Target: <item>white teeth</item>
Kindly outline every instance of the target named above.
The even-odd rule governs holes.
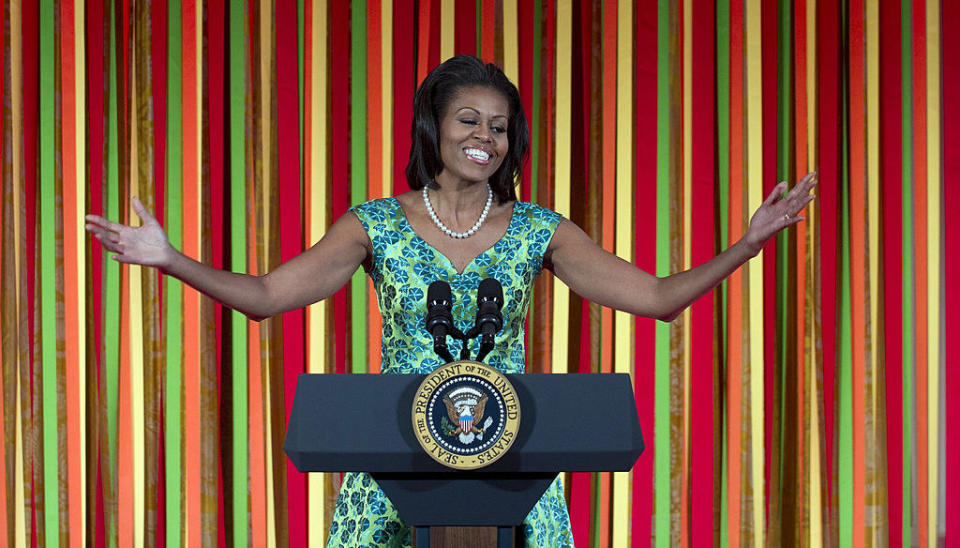
[[[490,156],[487,152],[477,149],[466,149],[465,154],[474,159],[482,161],[488,161]]]

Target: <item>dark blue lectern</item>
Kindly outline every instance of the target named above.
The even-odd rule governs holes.
[[[423,375],[327,375],[303,374],[299,379],[283,448],[300,472],[369,472],[395,506],[401,518],[415,528],[414,541],[418,548],[430,546],[430,527],[497,527],[496,546],[512,546],[515,530],[560,472],[630,471],[644,447],[630,379],[626,374],[542,374],[508,375],[520,399],[521,413],[519,435],[508,453],[488,467],[466,473],[446,468],[426,454],[415,439],[411,422],[411,405]],[[464,512],[458,501],[470,500],[471,512]]]

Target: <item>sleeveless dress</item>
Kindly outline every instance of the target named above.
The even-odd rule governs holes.
[[[496,346],[485,358],[486,363],[506,373],[524,373],[524,324],[534,279],[542,269],[543,255],[561,219],[555,212],[529,203],[515,202],[511,219],[504,236],[467,265],[463,273],[459,273],[447,257],[434,249],[414,232],[396,198],[385,198],[371,201],[351,208],[360,220],[372,243],[373,257],[368,274],[373,281],[382,318],[382,374],[426,374],[443,364],[434,352],[432,338],[425,328],[426,290],[432,281],[443,280],[450,284],[454,297],[453,314],[456,327],[465,333],[475,321],[477,286],[482,279],[492,277],[500,282],[504,289],[503,329],[496,337]],[[367,473],[346,473],[338,497],[328,539],[327,547],[410,547],[410,527],[400,520],[393,505]],[[562,485],[558,477],[523,522],[527,546],[574,546]],[[452,338],[447,342],[452,355],[458,356],[463,343]],[[470,356],[476,356],[479,340],[470,341]]]

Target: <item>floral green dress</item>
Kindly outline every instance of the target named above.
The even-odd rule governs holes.
[[[503,328],[496,338],[496,347],[484,358],[487,363],[506,373],[522,373],[524,369],[524,323],[534,279],[541,272],[544,253],[561,219],[558,214],[530,203],[515,202],[511,220],[504,236],[492,246],[470,262],[461,274],[448,259],[413,232],[397,199],[387,198],[367,202],[353,208],[372,242],[373,256],[369,274],[374,284],[382,317],[382,372],[386,374],[426,374],[443,364],[433,350],[432,338],[425,328],[426,289],[432,281],[443,280],[450,284],[454,297],[453,313],[456,326],[464,333],[472,326],[476,312],[476,289],[482,279],[492,277],[500,282],[504,289]],[[398,516],[394,507],[369,475],[364,473],[349,473],[344,476],[328,538],[328,547],[398,547],[410,545],[410,529]],[[524,521],[523,527],[528,546],[573,546],[573,541],[562,486],[558,478],[549,488]],[[462,343],[450,338],[448,347],[454,356],[458,356]],[[470,356],[476,355],[478,340],[472,340]]]

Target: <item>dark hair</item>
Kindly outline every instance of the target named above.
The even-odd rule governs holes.
[[[509,105],[509,118],[507,131],[508,145],[508,154],[498,169],[491,177],[489,183],[499,203],[516,200],[515,183],[519,178],[529,146],[529,133],[519,93],[516,87],[497,66],[469,55],[459,55],[449,59],[432,70],[417,89],[414,101],[413,122],[411,131],[412,143],[406,175],[410,189],[417,190],[435,183],[434,178],[444,169],[439,146],[439,131],[440,121],[450,102],[461,89],[472,87],[486,87],[499,92],[506,98]]]

